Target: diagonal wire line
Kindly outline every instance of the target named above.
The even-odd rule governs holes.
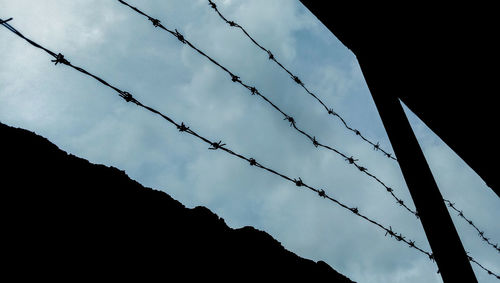
[[[415,241],[407,240],[402,234],[398,234],[392,230],[391,226],[387,228],[376,221],[360,213],[357,207],[350,207],[331,196],[327,195],[325,191],[311,186],[303,182],[301,178],[295,179],[287,176],[275,170],[263,165],[252,158],[246,157],[233,151],[220,141],[214,142],[202,136],[188,127],[182,122],[180,124],[168,116],[153,108],[142,103],[136,99],[129,93],[118,88],[99,77],[91,73],[80,67],[76,66],[71,63],[60,53],[57,54],[28,39],[10,25],[2,22],[2,25],[34,46],[43,50],[56,59],[51,61],[57,64],[64,64],[78,71],[95,79],[106,86],[116,91],[126,102],[130,102],[151,112],[158,115],[170,123],[176,126],[179,131],[187,133],[197,138],[210,145],[209,150],[222,150],[229,154],[249,162],[251,166],[254,166],[265,170],[295,184],[297,187],[304,187],[316,193],[320,196],[333,202],[345,209],[379,227],[392,237],[396,237],[396,240],[405,242],[411,247],[425,254],[433,260],[433,255],[415,245]]]
[[[329,115],[336,117],[341,121],[345,128],[354,133],[358,136],[363,140],[373,146],[374,150],[380,151],[387,157],[393,160],[398,161],[392,154],[381,148],[379,142],[375,143],[371,141],[367,138],[358,130],[351,127],[339,113],[334,112],[333,108],[329,107],[315,94],[309,90],[304,83],[299,77],[294,74],[279,61],[277,60],[275,55],[268,49],[264,47],[255,40],[242,26],[237,23],[233,21],[228,20],[219,10],[214,2],[210,0],[208,0],[210,6],[214,9],[221,19],[232,27],[239,28],[258,48],[267,53],[269,60],[274,61],[279,67],[290,75],[293,81],[299,85],[323,107]]]
[[[463,213],[463,211],[458,209],[455,204],[450,201],[446,199],[443,199],[448,206],[456,212],[458,213],[458,216],[462,218],[471,226],[478,232],[478,235],[481,239],[494,248],[499,252],[500,252],[500,248],[498,244],[494,244],[490,241],[491,239],[486,237],[484,234],[485,234],[485,232],[479,229],[470,218],[466,217]]]
[[[210,7],[214,9],[221,19],[232,27],[238,28],[260,49],[268,54],[270,60],[274,62],[290,75],[293,80],[299,85],[310,95],[318,101],[329,114],[335,116],[340,119],[344,126],[349,130],[353,132],[366,142],[373,146],[373,150],[379,150],[387,157],[397,161],[397,159],[381,148],[379,142],[375,143],[369,140],[359,131],[349,126],[343,118],[331,108],[327,107],[325,103],[307,88],[303,82],[280,62],[272,52],[261,45],[239,24],[226,18],[220,11],[212,0],[208,0]],[[498,244],[491,243],[489,239],[484,236],[484,231],[480,231],[470,220],[463,216],[463,212],[456,210],[460,213],[459,215],[467,221],[470,225],[476,229],[480,238],[495,249],[500,252],[500,248]],[[392,196],[401,204],[399,199],[394,195]],[[383,184],[392,195],[392,190],[389,190],[388,187]],[[380,184],[380,181],[374,176],[370,176],[376,179]],[[368,176],[370,175],[367,171]]]
[[[316,137],[299,128],[294,118],[286,113],[256,88],[245,83],[237,76],[214,59],[195,46],[176,30],[171,30],[162,25],[160,20],[153,18],[137,8],[122,0],[118,0],[119,2],[146,17],[152,22],[155,27],[158,27],[176,37],[178,40],[187,45],[213,63],[231,76],[232,81],[241,85],[250,91],[251,95],[255,95],[261,98],[277,111],[281,113],[286,121],[290,123],[290,126],[296,130],[296,131],[309,139],[315,147],[320,147],[334,152],[342,157],[350,164],[355,166],[360,171],[373,179],[385,188],[386,191],[395,199],[397,204],[398,204],[412,214],[418,219],[419,217],[418,213],[415,209],[411,209],[402,199],[396,196],[392,188],[387,185],[379,178],[369,172],[367,168],[362,166],[357,163],[358,159],[354,159],[353,157],[348,155],[333,147],[319,142]]]
[[[370,177],[383,186],[390,195],[395,199],[397,203],[409,212],[415,215],[418,220],[419,216],[417,211],[410,208],[406,205],[402,199],[396,196],[393,189],[387,185],[379,178],[368,171],[365,167],[361,166],[356,162],[358,160],[348,156],[340,151],[330,146],[318,142],[315,136],[312,136],[303,130],[298,128],[294,119],[283,111],[255,88],[242,82],[239,77],[235,75],[225,67],[199,49],[190,42],[181,34],[175,29],[175,32],[163,26],[159,20],[151,17],[142,11],[122,0],[117,0],[121,3],[129,7],[138,13],[146,17],[152,22],[155,27],[159,27],[179,39],[182,43],[186,44],[230,75],[233,82],[236,82],[249,90],[252,95],[257,95],[263,99],[277,111],[280,112],[295,130],[309,139],[315,147],[321,147],[334,152],[343,157],[349,164],[353,164],[356,168]],[[232,26],[240,27],[247,36],[262,49],[267,50],[260,45],[239,25],[232,21],[228,21],[218,10],[216,7],[213,7],[222,18]],[[482,240],[489,244],[498,250],[498,246],[494,246],[486,238],[479,234]],[[373,145],[375,150],[381,150],[379,144],[380,143],[374,144],[368,140],[368,142]],[[349,127],[344,123],[348,129],[350,129],[367,141],[360,133],[360,132]],[[271,58],[286,70],[279,62],[275,60],[271,53],[269,52]],[[388,157],[392,156],[384,151]],[[291,74],[295,79],[297,77]],[[214,5],[216,4],[208,0]],[[338,117],[343,121],[342,117]],[[333,110],[329,109],[330,113]],[[397,161],[394,157],[393,159]]]
[[[409,247],[414,249],[427,256],[434,263],[434,257],[433,253],[424,250],[416,245],[414,241],[406,239],[406,237],[393,231],[391,226],[387,227],[372,219],[367,216],[360,213],[357,207],[350,207],[329,195],[322,189],[318,189],[303,182],[301,178],[295,179],[281,173],[263,165],[252,158],[247,157],[233,151],[227,147],[221,141],[217,142],[213,142],[197,133],[188,127],[182,121],[180,124],[161,112],[149,106],[143,104],[132,96],[129,92],[123,91],[109,83],[103,79],[89,72],[82,68],[72,64],[60,53],[57,54],[27,38],[6,22],[12,19],[4,21],[0,18],[0,24],[18,36],[24,39],[33,46],[44,51],[56,59],[50,60],[56,64],[64,64],[78,71],[95,79],[101,83],[117,92],[119,96],[123,98],[126,102],[131,102],[138,106],[143,108],[154,114],[158,115],[165,120],[176,127],[179,131],[187,133],[210,145],[209,150],[221,150],[231,155],[248,162],[252,166],[260,168],[293,183],[298,187],[304,187],[316,193],[321,197],[334,203],[367,221],[375,225],[384,231],[386,236],[394,237],[398,241],[406,243]],[[489,274],[495,276],[500,280],[500,277],[479,263],[473,258],[469,256],[469,260],[473,262],[483,269]]]

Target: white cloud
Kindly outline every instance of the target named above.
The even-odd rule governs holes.
[[[156,117],[129,104],[95,81],[63,66],[52,66],[49,57],[18,39],[4,29],[0,31],[0,61],[0,121],[39,132],[73,154],[123,169],[132,177],[147,186],[162,189],[188,206],[205,205],[220,215],[233,227],[251,225],[269,232],[291,250],[307,258],[325,261],[354,280],[364,282],[440,282],[435,266],[419,253],[388,237],[374,226],[316,195],[218,151],[208,151],[207,146]],[[0,1],[4,15],[14,18],[13,25],[30,37],[65,55],[71,62],[93,72],[178,121],[182,121],[202,135],[216,141],[221,140],[234,150],[251,157],[294,178],[300,177],[306,182],[324,189],[333,196],[386,225],[391,225],[428,250],[428,244],[419,222],[399,208],[384,189],[331,152],[314,148],[307,139],[299,135],[265,102],[231,81],[228,75],[170,35],[153,27],[149,21],[116,1]],[[177,29],[197,46],[259,90],[296,119],[299,127],[306,129],[322,141],[360,159],[362,164],[386,181],[408,203],[412,203],[398,167],[326,115],[315,102],[241,33],[225,24],[204,1],[194,1],[192,6],[180,1],[135,1],[130,3],[159,18],[169,29]],[[322,27],[297,1],[218,1],[219,8],[228,18],[242,24],[256,40],[274,52],[277,58],[293,71],[316,93],[346,117],[351,124],[390,149],[384,130],[353,55]],[[493,239],[500,239],[498,224],[495,220],[500,208],[498,201],[488,196],[477,176],[424,127],[418,126],[417,134],[442,190],[482,223]],[[456,223],[465,244],[478,259],[495,268],[495,256],[459,218]],[[489,277],[477,273],[481,282],[493,282]]]

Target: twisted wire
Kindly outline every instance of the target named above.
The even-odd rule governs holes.
[[[246,31],[246,29],[239,24],[231,20],[229,20],[222,14],[213,1],[208,0],[210,7],[218,14],[221,19],[232,27],[240,29],[258,48],[267,53],[270,60],[276,63],[279,67],[290,75],[292,79],[306,91],[310,95],[318,101],[329,114],[335,116],[340,119],[340,120],[346,128],[356,134],[363,140],[373,146],[374,150],[380,151],[387,157],[396,161],[397,159],[380,147],[380,142],[375,143],[369,140],[359,131],[349,126],[343,117],[332,110],[334,109],[327,107],[325,103],[307,88],[303,82],[279,61],[277,60],[275,55],[271,51],[260,44]],[[480,238],[489,245],[494,248],[500,253],[500,245],[491,243],[489,239],[484,236],[484,231],[480,231],[472,222],[463,215],[463,212],[451,207],[458,212],[460,216],[466,220],[472,227],[476,229]],[[367,172],[364,172],[369,175],[384,186],[389,193],[395,198],[398,204],[401,204],[401,200],[396,197],[391,189],[380,181],[377,177]],[[418,213],[414,213],[417,217],[418,217]],[[446,201],[448,205],[451,202]]]
[[[44,51],[55,58],[50,61],[56,64],[66,65],[84,74],[93,78],[102,84],[114,90],[123,99],[145,109],[154,114],[156,114],[177,128],[181,132],[187,133],[210,145],[209,150],[221,150],[231,155],[248,162],[252,166],[260,168],[293,183],[298,187],[304,187],[318,194],[319,197],[327,199],[345,209],[385,231],[385,235],[394,238],[398,241],[406,243],[409,247],[414,249],[427,256],[434,263],[434,257],[433,253],[424,250],[416,245],[414,241],[408,239],[400,233],[397,233],[392,230],[392,226],[387,227],[372,219],[365,215],[360,213],[358,207],[351,207],[341,202],[335,198],[329,195],[322,189],[318,189],[303,182],[301,178],[295,179],[263,165],[252,158],[247,157],[233,151],[220,141],[216,142],[202,136],[188,127],[182,121],[180,124],[176,122],[170,117],[151,107],[142,103],[133,97],[133,95],[114,86],[103,79],[89,72],[82,68],[72,64],[60,53],[57,54],[26,37],[14,28],[8,23],[12,18],[5,20],[0,19],[0,24],[35,47]],[[485,267],[469,255],[468,259],[476,264],[490,275],[494,276],[500,280],[500,276]]]
[[[455,204],[456,203],[452,203],[450,200],[444,199],[443,199],[446,204],[453,210],[458,213],[458,216],[465,220],[465,221],[477,231],[479,237],[485,242],[492,247],[498,252],[500,253],[500,248],[498,244],[490,241],[491,239],[486,237],[485,235],[485,231],[484,230],[480,230],[472,220],[464,215],[463,211],[458,209]]]
[[[392,154],[385,150],[381,147],[379,142],[375,143],[371,141],[363,135],[360,131],[356,129],[351,127],[342,116],[333,110],[333,108],[327,106],[317,95],[310,91],[303,81],[282,64],[270,50],[264,47],[260,44],[239,24],[233,21],[228,20],[219,10],[214,2],[210,0],[208,0],[210,6],[212,7],[222,20],[231,26],[240,29],[256,46],[267,54],[269,59],[274,62],[283,70],[290,75],[291,79],[300,86],[323,107],[328,114],[338,118],[346,129],[354,133],[358,136],[363,140],[372,146],[376,150],[381,152],[387,157],[393,160],[398,161]]]
[[[320,147],[331,151],[339,155],[351,165],[355,166],[359,171],[370,177],[384,187],[384,188],[396,201],[396,203],[412,214],[418,219],[419,215],[417,211],[411,208],[404,202],[402,198],[397,197],[392,188],[387,185],[379,178],[369,172],[367,168],[362,166],[355,161],[359,161],[350,156],[331,146],[319,142],[316,137],[299,128],[294,118],[286,113],[255,87],[245,83],[236,75],[217,61],[195,46],[180,33],[175,28],[175,31],[167,28],[161,24],[159,20],[153,18],[144,12],[122,0],[117,0],[123,5],[127,6],[141,15],[145,16],[149,20],[153,22],[153,20],[159,24],[154,26],[157,27],[176,37],[180,41],[185,44],[210,61],[224,71],[229,74],[232,81],[239,84],[248,90],[249,90],[251,95],[255,95],[261,98],[282,115],[287,122],[289,122],[291,127],[310,140],[315,147]]]
[[[130,102],[151,112],[158,115],[165,120],[176,127],[180,132],[184,132],[191,135],[208,144],[210,150],[221,150],[240,159],[247,161],[250,165],[264,170],[295,184],[298,187],[304,187],[316,193],[322,198],[327,199],[345,209],[382,229],[387,235],[407,244],[412,248],[428,256],[432,260],[434,259],[433,254],[417,246],[414,241],[406,239],[401,233],[397,233],[392,230],[392,226],[387,227],[359,212],[358,207],[351,207],[338,200],[332,196],[327,194],[325,190],[316,188],[303,182],[301,178],[295,179],[277,171],[258,162],[253,158],[249,158],[230,149],[221,141],[215,142],[199,134],[182,122],[178,123],[168,116],[150,106],[143,104],[135,98],[128,92],[122,90],[109,83],[103,79],[89,72],[82,68],[72,64],[60,53],[57,54],[26,38],[18,31],[11,26],[2,22],[2,25],[34,46],[43,50],[55,58],[52,62],[60,63],[62,65],[66,65],[84,74],[93,78],[102,84],[112,89],[127,102]]]

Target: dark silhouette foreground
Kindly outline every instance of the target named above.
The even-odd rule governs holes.
[[[499,50],[500,46],[493,35],[497,33],[497,14],[493,4],[477,3],[437,3],[417,5],[374,2],[360,4],[356,1],[328,1],[300,0],[341,42],[355,54],[371,93],[377,92],[381,95],[396,96],[402,101],[437,135],[479,175],[498,197],[500,197],[500,179],[495,161],[500,158],[500,150],[494,129],[498,128],[498,100],[495,95],[498,91],[497,67],[500,62]],[[478,188],[470,188],[471,193],[475,193]]]
[[[133,279],[194,280],[240,281],[245,279],[266,281],[271,279],[340,282],[352,282],[323,262],[315,262],[301,258],[283,248],[280,243],[266,233],[250,227],[231,229],[220,218],[205,207],[188,209],[165,193],[144,187],[116,168],[91,164],[86,160],[67,154],[44,138],[22,129],[13,128],[0,123],[2,174],[1,198],[2,212],[2,270],[20,279],[60,279],[73,280],[77,278],[100,279]]]

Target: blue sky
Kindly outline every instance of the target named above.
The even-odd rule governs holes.
[[[26,128],[46,137],[64,150],[94,162],[117,167],[144,185],[165,191],[189,207],[206,206],[223,218],[233,228],[249,225],[268,232],[290,250],[306,258],[325,261],[338,271],[358,282],[441,282],[436,266],[423,255],[401,243],[384,236],[383,231],[345,210],[289,183],[219,151],[211,151],[203,144],[147,112],[125,102],[111,90],[67,67],[52,64],[49,57],[2,28],[0,37],[0,121],[9,125]],[[203,136],[226,143],[229,147],[291,177],[300,177],[308,184],[325,189],[329,194],[410,238],[426,250],[430,250],[420,223],[395,203],[382,187],[330,151],[315,148],[308,140],[295,132],[281,116],[261,100],[230,80],[228,75],[170,35],[153,27],[150,22],[116,1],[79,0],[15,1],[0,0],[0,18],[14,18],[11,24],[27,36],[55,52],[61,52],[71,62],[132,93],[139,100],[190,126]],[[225,24],[204,0],[135,1],[130,3],[161,20],[166,27],[179,30],[190,41],[261,92],[296,119],[298,125],[328,144],[360,159],[360,163],[387,183],[410,207],[414,207],[398,166],[345,129],[338,120],[333,119],[240,31]],[[329,105],[360,131],[392,152],[385,132],[355,57],[308,11],[297,1],[287,0],[215,1],[222,13],[242,26]],[[500,242],[500,200],[485,186],[483,181],[415,116],[407,110],[411,122],[444,197],[452,200],[495,242]],[[500,274],[500,254],[480,240],[472,228],[453,214],[453,218],[465,247],[475,259]],[[480,282],[496,282],[495,278],[472,265]]]

